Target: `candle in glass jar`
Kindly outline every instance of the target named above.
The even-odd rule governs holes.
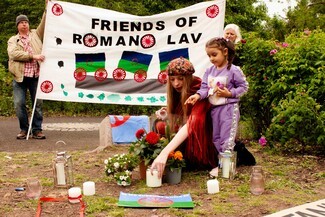
[[[208,180],[207,183],[207,189],[209,194],[214,194],[219,192],[219,183],[217,179],[210,179],[212,180]]]
[[[222,163],[222,177],[227,178],[229,178],[230,170],[231,162],[229,157],[224,157]]]
[[[153,170],[151,175],[151,171],[149,167],[146,172],[146,185],[149,187],[160,187],[162,184],[162,179],[160,178],[158,178],[158,172],[157,170]]]
[[[81,201],[79,200],[81,197],[81,188],[77,187],[73,187],[69,189],[68,192],[68,198],[70,203],[78,203]]]
[[[56,163],[55,167],[56,165],[57,184],[60,185],[65,185],[66,183],[65,176],[64,163]]]
[[[83,194],[88,196],[96,194],[95,193],[95,183],[91,181],[86,181],[88,182],[84,182],[83,185]]]

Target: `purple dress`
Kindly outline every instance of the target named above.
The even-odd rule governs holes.
[[[240,68],[232,64],[228,71],[227,66],[219,70],[218,70],[214,65],[207,69],[203,77],[201,87],[197,92],[201,96],[200,100],[210,97],[216,97],[213,95],[209,97],[209,90],[211,89],[212,81],[225,81],[224,85],[232,94],[232,98],[227,98],[220,104],[216,105],[212,105],[211,114],[212,121],[213,125],[213,142],[219,153],[224,151],[228,149],[233,150],[235,144],[235,140],[237,131],[240,114],[239,109],[239,105],[240,97],[245,94],[248,90],[248,83],[245,76]]]

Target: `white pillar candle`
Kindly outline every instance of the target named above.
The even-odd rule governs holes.
[[[95,183],[91,181],[86,181],[88,182],[84,182],[83,185],[83,194],[88,196],[96,194],[95,193]]]
[[[66,183],[64,163],[56,163],[56,167],[57,183],[59,185],[66,185]]]
[[[231,165],[230,157],[224,157],[222,163],[222,177],[227,178],[229,178],[230,170],[230,163]]]
[[[146,174],[146,185],[149,187],[160,187],[162,184],[162,179],[160,178],[158,178],[158,172],[157,170],[153,170],[153,174],[152,175],[150,169],[151,168],[147,169]]]
[[[81,188],[77,187],[73,187],[69,189],[68,192],[68,198],[70,203],[78,203],[80,202],[79,198],[81,198]]]
[[[219,183],[217,179],[210,179],[212,180],[208,180],[207,183],[207,189],[209,194],[214,194],[219,192]]]

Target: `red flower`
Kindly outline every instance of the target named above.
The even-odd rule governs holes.
[[[145,130],[143,129],[139,129],[136,133],[136,138],[139,139],[145,134]]]
[[[245,39],[241,39],[241,43],[244,44],[246,44],[247,41]]]
[[[160,139],[159,134],[158,134],[154,132],[149,132],[147,135],[145,140],[150,144],[153,145],[155,145],[159,140]]]

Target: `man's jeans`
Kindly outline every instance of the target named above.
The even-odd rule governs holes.
[[[32,111],[34,104],[37,88],[38,78],[32,78],[24,77],[23,82],[19,82],[13,81],[13,85],[14,105],[17,118],[18,116],[20,128],[23,131],[28,132],[29,125],[28,114],[26,103],[27,91],[28,90],[31,96],[32,106],[30,109]],[[32,123],[32,133],[35,133],[37,131],[42,131],[42,122],[43,120],[42,109],[41,109],[43,101],[38,99],[37,101],[35,110]]]

